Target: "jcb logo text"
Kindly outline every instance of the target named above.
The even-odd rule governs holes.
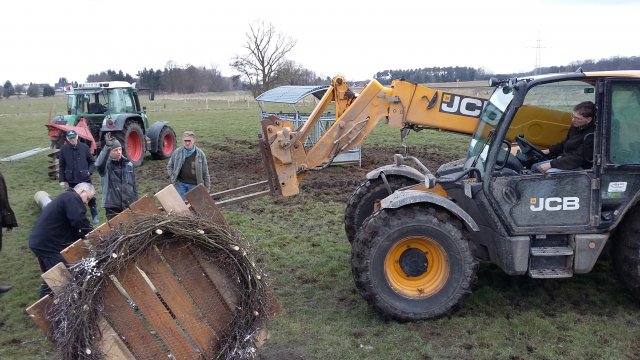
[[[558,211],[563,210],[570,211],[579,209],[579,197],[551,197],[549,198],[530,198],[530,207],[531,211]]]
[[[440,111],[443,112],[478,118],[486,102],[483,99],[443,93],[443,96],[441,104]]]

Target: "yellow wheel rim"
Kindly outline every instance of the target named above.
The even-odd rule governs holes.
[[[395,243],[388,252],[385,261],[385,274],[390,285],[397,293],[409,298],[426,298],[440,291],[447,281],[449,274],[449,262],[445,251],[438,243],[429,237],[419,236],[405,238]]]

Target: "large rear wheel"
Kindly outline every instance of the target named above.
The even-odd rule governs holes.
[[[353,276],[358,290],[365,300],[385,317],[401,321],[414,321],[441,317],[453,310],[471,291],[471,287],[477,276],[478,263],[470,251],[468,235],[459,220],[455,219],[446,211],[424,206],[413,205],[399,209],[385,209],[374,214],[366,220],[352,245],[351,263]]]
[[[157,147],[157,151],[151,153],[152,157],[156,160],[168,159],[176,147],[176,137],[175,133],[170,126],[164,126],[161,131],[158,138]]]
[[[638,299],[640,299],[640,208],[636,208],[628,213],[620,226],[613,243],[612,254],[614,268],[617,276],[632,294]]]
[[[387,176],[386,178],[389,188],[385,183],[381,177],[364,181],[354,192],[348,200],[344,217],[345,231],[349,242],[353,243],[357,233],[363,223],[374,211],[376,202],[386,197],[392,193],[396,190],[404,187],[417,184],[419,181],[403,176]]]
[[[143,130],[142,129],[139,124],[133,121],[127,121],[124,126],[122,132],[115,134],[115,136],[121,144],[123,148],[123,152],[128,159],[132,162],[134,166],[138,166],[142,165],[145,153],[146,144]]]

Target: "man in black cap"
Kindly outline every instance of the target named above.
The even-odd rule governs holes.
[[[64,189],[69,187],[73,188],[78,184],[82,182],[91,183],[91,175],[95,169],[95,165],[93,157],[90,152],[89,146],[82,142],[79,142],[77,132],[72,129],[66,133],[67,143],[61,147],[59,155],[59,176],[60,186]],[[96,201],[93,197],[88,204],[90,208],[93,223],[98,225],[99,221]]]
[[[5,181],[3,176],[0,172],[0,251],[2,247],[2,231],[4,227],[10,230],[14,227],[18,226],[15,216],[10,206],[8,197],[8,193]],[[11,289],[11,285],[0,285],[0,293],[5,293]]]
[[[83,237],[93,229],[86,215],[86,205],[95,194],[95,188],[89,183],[80,183],[73,188],[69,188],[56,197],[44,207],[29,237],[29,247],[37,257],[42,273],[46,272],[60,262],[66,263],[60,252],[77,240]],[[40,290],[40,298],[52,292],[46,284],[42,283]]]
[[[111,136],[111,133],[107,133],[105,137],[105,145],[102,149],[96,161],[96,167],[101,177],[102,199],[102,207],[105,208],[107,219],[110,220],[138,199],[138,195],[133,164],[130,160],[123,156],[123,152],[122,147],[119,141]]]

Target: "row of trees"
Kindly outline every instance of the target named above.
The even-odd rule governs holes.
[[[575,61],[563,66],[556,66],[537,68],[529,72],[521,73],[499,74],[492,74],[487,72],[482,68],[460,67],[433,67],[417,69],[399,70],[385,70],[377,72],[373,77],[383,84],[389,85],[392,79],[403,79],[415,83],[431,83],[446,82],[467,81],[486,80],[491,76],[503,77],[522,76],[549,73],[572,72],[580,68],[584,71],[606,71],[636,69],[640,68],[640,57],[614,57],[597,61],[593,60],[587,60]]]
[[[468,67],[431,67],[427,68],[402,70],[386,70],[378,72],[373,77],[383,84],[388,85],[394,79],[403,79],[410,82],[417,83],[435,83],[442,82],[471,81],[489,78],[483,69],[479,69]]]
[[[580,67],[584,71],[600,71],[617,70],[640,69],[640,56],[633,56],[631,57],[614,57],[606,59],[601,59],[597,61],[591,60],[576,61],[564,66],[558,66],[544,67],[536,69],[536,73],[544,74],[545,73],[568,72],[575,71]]]
[[[2,88],[0,88],[0,97],[8,98],[15,95],[23,95],[25,94],[30,97],[47,96],[52,96],[56,94],[54,88],[47,84],[41,85],[30,83],[25,90],[25,85],[21,84],[17,84],[15,87],[8,79],[4,84]]]

